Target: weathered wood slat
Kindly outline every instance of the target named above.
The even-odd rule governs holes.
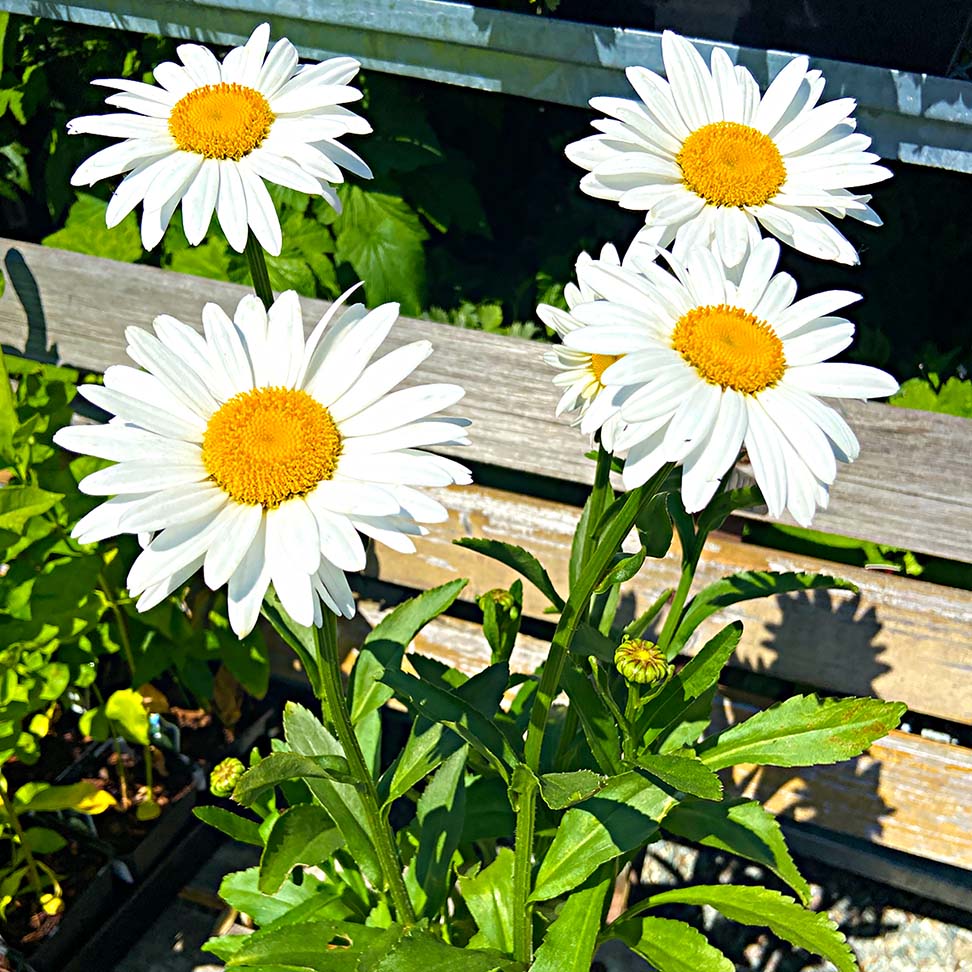
[[[905,701],[912,710],[972,724],[972,593],[742,543],[727,536],[716,536],[707,545],[696,580],[696,590],[728,574],[749,570],[814,571],[844,577],[857,585],[860,592],[822,591],[742,602],[704,622],[690,651],[732,619],[741,618],[746,628],[734,663],[753,671],[839,693],[869,695]],[[466,535],[506,540],[532,551],[548,569],[556,587],[565,593],[570,544],[578,513],[575,507],[474,485],[434,491],[451,515],[447,522],[432,526],[416,555],[403,555],[374,544],[368,571],[386,582],[427,589],[458,575],[473,578],[464,595],[470,599],[493,587],[507,586],[516,575],[510,569],[471,550],[455,546],[451,540]],[[637,617],[666,589],[678,585],[679,555],[674,551],[661,561],[650,560],[626,588],[621,609],[625,617]],[[540,619],[547,601],[528,582],[525,586],[525,611]]]
[[[968,825],[972,794],[972,750],[894,731],[859,758],[828,766],[792,769],[737,767],[731,771],[731,783],[739,794],[762,799],[773,812],[802,823],[809,822],[835,833],[958,867],[972,869],[972,832]],[[489,649],[478,625],[445,615],[426,626],[413,643],[411,650],[436,658],[471,675],[489,663]],[[513,671],[532,671],[547,654],[547,642],[521,634],[511,661]],[[362,633],[379,621],[388,610],[374,601],[360,600],[358,617],[347,631],[347,645],[360,643]],[[722,700],[716,705],[716,727],[746,718],[756,710],[750,705]],[[288,652],[274,653],[278,673],[292,666]]]
[[[972,423],[964,419],[873,404],[846,403],[846,412],[862,443],[861,459],[840,471],[829,510],[818,513],[815,528],[968,562],[972,548]],[[245,287],[11,241],[0,241],[0,252],[10,284],[0,302],[0,340],[10,349],[96,371],[125,360],[123,330],[129,324],[148,325],[156,314],[166,312],[198,326],[202,304],[210,299],[232,310]],[[467,388],[467,396],[455,410],[474,419],[473,445],[462,453],[472,460],[573,482],[590,482],[592,465],[583,458],[586,444],[580,434],[554,417],[555,392],[536,343],[403,318],[392,335],[390,346],[425,337],[433,341],[437,352],[416,372],[415,381],[457,381]],[[305,321],[311,325],[323,313],[325,302],[304,300]]]

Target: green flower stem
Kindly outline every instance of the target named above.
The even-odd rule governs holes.
[[[332,612],[325,610],[322,627],[314,629],[320,662],[321,702],[327,718],[335,732],[362,798],[368,825],[391,896],[397,920],[406,925],[414,924],[416,917],[403,879],[401,862],[390,827],[382,815],[373,777],[366,763],[351,721],[341,681],[336,619]]]
[[[558,692],[570,645],[578,626],[587,615],[592,594],[608,568],[615,552],[632,528],[643,507],[652,499],[673,468],[673,464],[667,464],[648,483],[630,492],[620,510],[599,538],[596,547],[587,554],[585,565],[577,582],[570,592],[551,642],[551,647],[532,708],[525,743],[525,762],[534,775],[538,772],[544,736],[552,703]],[[519,946],[515,951],[516,960],[529,964],[532,960],[532,909],[528,903],[535,832],[536,781],[521,791],[517,811],[513,887],[514,942]],[[610,470],[609,460],[599,466],[605,479]]]
[[[693,582],[698,562],[698,557],[693,557],[683,563],[679,583],[676,590],[657,644],[660,652],[668,658],[668,648],[677,628],[688,594]]]
[[[245,253],[255,293],[261,300],[266,308],[269,309],[274,300],[269,274],[263,250],[253,234],[249,231],[245,249]]]
[[[536,811],[537,785],[534,777],[519,796],[516,819],[514,869],[513,874],[513,934],[514,958],[526,967],[532,963],[533,955],[532,910],[527,900],[530,893]]]
[[[29,882],[38,899],[43,895],[43,889],[37,864],[26,838],[12,800],[7,790],[7,783],[0,773],[0,800],[25,856],[25,863],[27,870]]]

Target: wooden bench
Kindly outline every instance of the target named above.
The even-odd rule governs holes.
[[[969,907],[972,872],[972,749],[940,740],[967,734],[972,718],[972,592],[766,549],[720,533],[709,544],[698,582],[743,569],[819,570],[854,580],[861,592],[822,592],[744,603],[713,620],[707,631],[736,617],[745,621],[745,634],[716,717],[730,720],[760,700],[731,689],[742,673],[761,672],[774,694],[796,685],[834,694],[869,694],[907,702],[914,722],[933,721],[939,739],[897,730],[856,761],[805,771],[737,771],[735,782],[741,792],[756,793],[786,819],[796,849],[961,907]],[[473,419],[472,445],[454,454],[475,467],[476,485],[435,491],[451,513],[448,522],[434,526],[416,555],[406,556],[376,545],[361,585],[359,626],[373,624],[407,590],[424,588],[461,574],[472,581],[451,615],[426,628],[414,648],[474,672],[488,662],[488,648],[473,620],[475,595],[513,580],[510,570],[450,542],[464,535],[503,538],[535,552],[562,588],[579,496],[592,473],[583,436],[553,416],[556,397],[540,344],[403,318],[392,332],[390,346],[428,337],[436,350],[412,380],[460,382],[468,393],[454,411]],[[201,307],[212,300],[231,312],[246,287],[0,239],[7,290],[0,300],[0,338],[5,350],[96,372],[125,360],[123,330],[129,324],[146,326],[162,311],[199,327]],[[840,473],[829,509],[814,522],[817,528],[968,562],[972,548],[972,421],[876,404],[849,404],[846,411],[862,442],[862,458]],[[513,664],[530,671],[544,658],[550,621],[539,597],[527,587],[525,633],[520,637]],[[622,609],[635,616],[677,579],[677,558],[649,562],[632,585]],[[303,300],[306,326],[311,327],[327,306],[323,301]]]

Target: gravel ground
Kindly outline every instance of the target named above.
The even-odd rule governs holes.
[[[959,912],[809,860],[797,861],[813,888],[813,909],[827,911],[847,936],[864,972],[972,972],[972,914]],[[222,967],[198,947],[210,936],[219,917],[213,897],[223,873],[254,864],[253,849],[225,843],[190,883],[190,891],[170,903],[114,972],[218,972]],[[735,962],[738,972],[831,972],[833,966],[753,928],[724,921],[713,913],[704,913],[701,921],[710,940]],[[755,866],[745,866],[721,854],[660,842],[647,853],[641,879],[646,885],[660,885],[764,882],[773,886]],[[614,942],[598,954],[599,972],[651,972],[651,967]],[[683,912],[687,920],[698,921],[700,912],[694,908]]]

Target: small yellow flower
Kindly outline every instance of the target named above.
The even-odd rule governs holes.
[[[245,767],[239,759],[233,758],[226,758],[212,770],[210,778],[210,789],[215,797],[227,797],[231,795],[241,777],[245,771]]]

